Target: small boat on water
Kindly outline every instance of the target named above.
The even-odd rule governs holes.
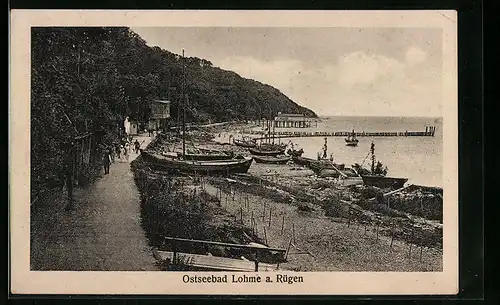
[[[286,164],[289,160],[290,162],[290,157],[284,156],[278,157],[280,156],[253,156],[253,160],[254,159],[256,163],[278,164]]]
[[[239,156],[232,159],[222,160],[201,161],[197,160],[186,160],[180,159],[167,155],[167,156],[150,151],[140,150],[143,160],[148,163],[153,167],[157,169],[173,173],[184,172],[206,174],[219,174],[242,173],[246,173],[248,170],[253,160],[252,158],[247,158]]]
[[[353,147],[357,146],[359,141],[356,137],[354,130],[353,130],[351,134],[346,138],[345,139],[346,145],[349,146]]]
[[[270,150],[255,148],[248,148],[249,152],[253,155],[260,156],[277,156],[283,154],[284,154],[285,150],[284,148],[282,149],[276,149]]]

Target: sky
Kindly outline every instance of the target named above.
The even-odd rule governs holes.
[[[200,27],[183,28],[172,27],[168,28],[131,28],[151,46],[157,46],[180,55],[185,48],[185,56],[207,59],[220,68],[236,72],[243,77],[257,80],[275,87],[298,104],[311,109],[321,116],[338,115],[367,116],[409,116],[442,117],[442,30],[438,28],[280,28],[273,27],[262,28],[222,28]]]

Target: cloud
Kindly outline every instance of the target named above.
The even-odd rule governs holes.
[[[234,71],[245,77],[254,79],[273,86],[277,88],[296,102],[313,110],[322,115],[350,115],[441,116],[441,71],[439,67],[417,65],[425,60],[425,54],[410,48],[407,53],[406,60],[401,61],[379,54],[369,54],[359,51],[345,54],[329,62],[325,62],[322,68],[314,68],[298,60],[288,60],[284,59],[268,61],[258,59],[251,57],[228,57],[213,63],[223,68]]]
[[[410,47],[407,51],[405,56],[406,60],[407,63],[411,66],[416,65],[425,61],[427,56],[427,55],[424,51],[419,48],[415,47]]]
[[[357,84],[370,84],[374,82],[379,78],[400,73],[403,68],[403,64],[402,64],[396,60],[380,55],[374,54],[368,55],[363,52],[354,52],[349,54],[344,55],[339,58],[338,63],[336,67],[338,79],[340,84],[351,87]]]

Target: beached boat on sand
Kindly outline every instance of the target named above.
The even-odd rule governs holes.
[[[256,143],[254,141],[244,140],[238,140],[236,139],[232,142],[237,146],[248,148],[252,148],[256,146]]]
[[[227,160],[235,158],[233,153],[228,154],[226,153],[217,153],[213,154],[207,153],[201,153],[197,154],[197,153],[193,154],[187,153],[184,157],[185,160],[209,161],[218,160]],[[180,152],[179,157],[182,157],[182,154]]]
[[[232,159],[224,160],[199,161],[195,160],[183,160],[148,151],[141,150],[141,155],[144,161],[157,169],[173,173],[186,172],[204,174],[220,174],[243,173],[247,172],[253,160],[252,158],[238,157]]]
[[[292,156],[292,158],[293,162],[299,165],[302,165],[308,167],[311,162],[316,161],[315,159],[298,156]]]
[[[370,151],[372,162],[371,167],[371,171],[366,173],[361,174],[364,184],[370,186],[375,186],[381,188],[402,188],[409,178],[399,177],[386,177],[387,172],[387,168],[383,171],[377,168],[382,167],[379,161],[376,167],[375,163],[374,144],[372,141]]]
[[[255,148],[248,148],[249,152],[253,155],[262,156],[277,156],[285,153],[285,149],[279,149],[267,150]]]
[[[371,186],[375,186],[379,188],[391,188],[398,189],[403,187],[404,185],[408,180],[407,178],[403,178],[389,177],[373,175],[361,175],[362,180],[363,178],[363,184]]]
[[[254,159],[256,163],[278,164],[286,164],[289,160],[290,162],[290,158],[285,156],[281,157],[269,156],[253,156],[253,160]]]

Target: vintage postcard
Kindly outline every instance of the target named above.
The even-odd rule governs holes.
[[[267,294],[300,295],[455,294],[458,290],[457,12],[453,11],[15,11],[11,13],[10,84],[10,242],[11,292],[19,294]]]

